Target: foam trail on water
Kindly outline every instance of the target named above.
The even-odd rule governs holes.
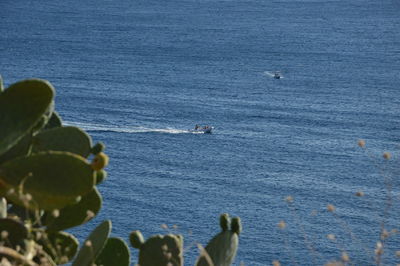
[[[274,74],[268,71],[264,71],[263,74],[267,76],[273,77],[274,75]]]
[[[264,71],[263,74],[266,76],[270,77],[274,77],[275,76],[275,72],[268,71]],[[285,78],[281,75],[283,74],[280,74],[280,78]]]
[[[114,132],[121,133],[165,133],[172,134],[195,133],[199,132],[192,132],[188,130],[177,129],[171,128],[151,128],[139,126],[128,126],[130,127],[123,126],[123,127],[112,125],[108,125],[96,124],[76,122],[64,121],[63,124],[67,126],[76,126],[81,128],[87,131]]]

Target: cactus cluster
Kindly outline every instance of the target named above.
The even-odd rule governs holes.
[[[53,265],[68,264],[73,266],[98,265],[117,265],[122,266],[130,264],[130,252],[126,243],[119,238],[110,237],[111,221],[105,221],[98,225],[79,248],[79,241],[71,234],[63,231],[86,223],[96,216],[102,205],[102,198],[97,187],[106,177],[107,173],[104,169],[108,163],[108,157],[104,152],[105,146],[101,142],[93,145],[91,137],[81,129],[70,126],[64,126],[60,116],[54,109],[55,90],[48,81],[37,79],[24,80],[11,85],[5,89],[0,75],[0,261],[0,265]],[[153,236],[145,241],[140,231],[133,231],[130,236],[130,241],[133,247],[139,250],[138,265],[145,266],[183,265],[183,236],[170,234]],[[209,242],[197,261],[195,265],[229,265],[233,262],[238,246],[238,237],[241,227],[239,218],[230,219],[228,214],[222,214],[220,220],[222,231]]]
[[[130,261],[129,249],[121,239],[109,238],[112,222],[106,221],[94,230],[80,250],[78,241],[72,234],[61,231],[86,223],[98,214],[102,204],[102,198],[96,186],[107,176],[104,168],[108,162],[108,158],[104,151],[104,145],[100,143],[93,145],[91,137],[79,128],[62,125],[62,120],[54,108],[55,90],[49,82],[37,79],[24,80],[11,85],[5,89],[0,77],[0,238],[0,263],[8,262],[14,265],[53,265],[69,263],[76,265],[91,265],[98,260],[103,261],[102,265],[114,265],[112,262],[105,260],[106,254],[119,254],[119,265],[129,265]]]
[[[180,235],[168,234],[163,236],[161,235],[156,235],[151,237],[145,241],[140,231],[132,231],[130,235],[130,240],[132,247],[139,249],[139,254],[138,265],[143,266],[163,266],[168,265],[179,266],[183,265],[183,237]],[[227,213],[220,215],[220,224],[222,231],[212,238],[207,245],[205,249],[201,249],[200,255],[196,262],[195,266],[228,266],[233,263],[238,247],[238,238],[241,231],[241,224],[239,216],[231,219]]]

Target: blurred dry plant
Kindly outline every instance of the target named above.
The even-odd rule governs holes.
[[[379,234],[377,237],[378,241],[376,242],[374,250],[369,249],[354,233],[347,222],[337,214],[335,205],[331,204],[326,204],[326,210],[334,219],[340,227],[351,239],[351,243],[348,243],[352,248],[355,244],[360,249],[356,252],[361,252],[367,255],[370,261],[368,264],[380,266],[385,264],[382,257],[388,247],[387,240],[392,236],[398,234],[398,229],[389,229],[387,225],[395,199],[393,195],[393,176],[386,164],[389,160],[393,160],[393,155],[389,152],[383,152],[381,158],[377,158],[367,149],[365,140],[359,140],[357,144],[363,150],[374,166],[378,171],[379,175],[383,178],[385,188],[386,196],[382,210],[381,220],[379,222]],[[299,230],[306,248],[311,256],[312,265],[319,265],[318,261],[323,261],[325,266],[358,265],[352,258],[350,254],[342,244],[337,241],[337,236],[331,233],[326,235],[326,238],[336,245],[337,249],[340,251],[335,260],[324,260],[322,254],[315,249],[316,242],[306,230],[302,221],[293,196],[289,195],[284,198],[293,219],[293,225]],[[282,238],[290,260],[290,265],[300,265],[303,263],[297,263],[294,258],[292,251],[289,245],[288,232],[284,232],[289,225],[287,221],[280,220],[276,225],[282,233]],[[360,197],[365,197],[365,191],[355,191],[353,196]],[[400,257],[400,249],[391,255],[399,260]],[[281,261],[275,260],[270,263],[274,266],[281,265]],[[318,212],[314,209],[311,216],[315,216]]]

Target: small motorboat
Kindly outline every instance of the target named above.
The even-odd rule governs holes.
[[[284,78],[281,74],[281,72],[279,71],[265,71],[263,72],[264,74],[265,75],[275,79],[280,79]]]
[[[212,131],[214,127],[208,126],[209,125],[203,126],[196,125],[194,129],[190,129],[189,131],[191,132],[202,133],[206,134],[207,132],[208,134],[212,133]]]

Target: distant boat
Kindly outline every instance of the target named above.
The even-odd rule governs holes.
[[[282,79],[283,77],[280,72],[281,71],[268,72],[270,71],[264,71],[264,75],[271,77],[275,79]]]
[[[215,128],[207,125],[206,126],[202,126],[196,125],[194,129],[191,129],[188,131],[193,132],[208,134],[211,134],[213,129]]]

